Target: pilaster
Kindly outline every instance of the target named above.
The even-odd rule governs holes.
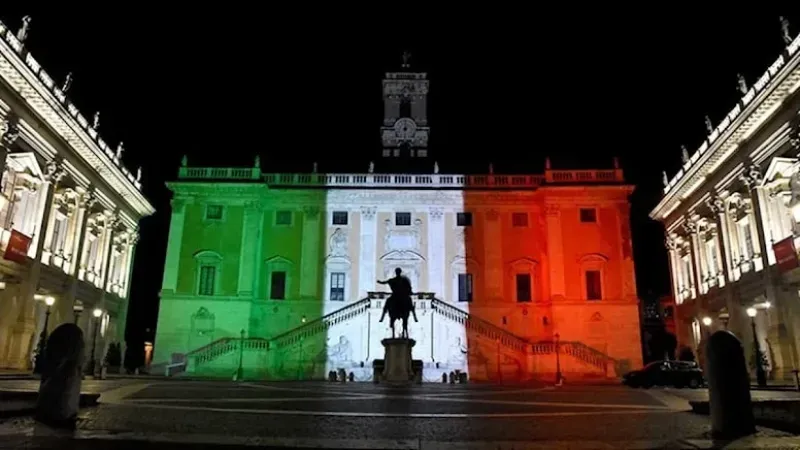
[[[19,126],[19,119],[13,112],[9,112],[6,116],[0,119],[0,174],[5,173],[6,159],[11,147],[16,141],[20,133]]]
[[[377,226],[376,213],[378,209],[374,206],[362,206],[360,213],[361,220],[360,225],[361,234],[360,239],[359,254],[359,272],[358,287],[359,285],[358,299],[365,298],[368,292],[375,290],[377,257],[376,252]]]
[[[547,251],[550,281],[550,295],[551,299],[560,298],[564,298],[566,293],[565,289],[563,244],[562,237],[562,226],[560,218],[560,210],[558,205],[548,203],[545,207],[547,234]]]
[[[86,226],[90,215],[91,208],[96,204],[97,200],[92,189],[88,189],[86,193],[82,195],[79,201],[78,218],[77,228],[74,232],[76,235],[74,250],[68,275],[72,275],[70,279],[70,287],[67,292],[66,299],[67,303],[71,305],[74,303],[81,269],[81,265],[83,262],[82,254],[83,255],[87,232]]]
[[[179,198],[175,198],[171,201],[172,211],[169,232],[165,267],[162,284],[162,291],[176,291],[180,266],[180,258],[183,232],[185,225],[185,208],[186,200]]]
[[[324,240],[326,236],[321,236],[327,232],[320,227],[320,208],[315,205],[313,206],[307,206],[304,208],[301,250],[301,266],[300,289],[300,297],[304,299],[319,300],[319,267],[322,262],[322,255],[320,254],[321,240]]]
[[[693,299],[701,295],[702,275],[700,269],[698,257],[699,256],[698,249],[699,242],[698,233],[698,226],[695,220],[690,217],[686,217],[683,227],[690,239],[689,256],[692,269],[692,273],[690,279],[692,279],[691,294]]]
[[[263,212],[258,203],[245,205],[244,216],[242,224],[242,234],[238,279],[238,296],[251,297],[254,291],[254,278],[257,248],[261,245],[260,240],[261,233],[258,227],[261,222],[261,216]]]
[[[501,301],[503,294],[503,278],[502,233],[500,217],[498,212],[494,210],[487,211],[484,223],[484,242],[488,244],[484,246],[484,258],[485,264],[484,271],[485,281],[483,294],[489,302]],[[466,249],[468,253],[472,249]]]
[[[445,285],[445,268],[446,258],[445,249],[443,243],[446,242],[445,237],[444,208],[438,207],[434,207],[429,209],[428,214],[428,234],[427,238],[428,248],[428,266],[429,270],[428,285],[429,291],[434,292],[438,299],[454,302],[458,299],[445,299],[446,294]]]

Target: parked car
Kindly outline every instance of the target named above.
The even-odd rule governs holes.
[[[623,384],[636,388],[637,387],[648,388],[654,386],[673,386],[677,388],[688,387],[693,389],[701,387],[705,384],[702,371],[697,363],[692,361],[665,361],[653,361],[639,370],[632,371],[624,375],[622,380]]]

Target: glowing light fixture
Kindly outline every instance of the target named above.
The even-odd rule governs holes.
[[[44,300],[45,304],[49,307],[53,305],[55,302],[55,298],[51,296],[47,296]]]
[[[95,318],[99,318],[103,313],[103,311],[99,308],[95,308],[93,311],[93,315]]]
[[[749,307],[751,308],[747,308],[746,312],[749,317],[754,318],[757,314],[757,309],[753,307]]]
[[[708,326],[710,326],[712,322],[712,320],[710,317],[706,316],[707,317],[703,317],[702,320],[703,325]]]

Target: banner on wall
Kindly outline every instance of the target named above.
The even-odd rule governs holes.
[[[794,242],[794,236],[790,236],[773,244],[773,249],[776,259],[776,263],[781,273],[782,272],[788,272],[800,266]]]
[[[5,259],[17,262],[23,264],[27,263],[28,257],[27,255],[31,241],[31,238],[21,233],[16,230],[12,230],[10,236],[5,252],[4,257]]]

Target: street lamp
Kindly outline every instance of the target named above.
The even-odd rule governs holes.
[[[104,312],[99,308],[95,308],[92,313],[95,320],[93,334],[93,340],[91,353],[91,357],[89,365],[87,369],[87,374],[94,375],[96,364],[95,357],[96,353],[97,335],[99,330],[100,318]]]
[[[244,341],[245,331],[243,328],[240,332],[240,342],[239,363],[237,373],[237,380],[242,382],[243,376],[243,355]]]
[[[47,307],[46,309],[44,325],[40,335],[39,342],[38,342],[36,355],[34,363],[34,373],[39,374],[42,372],[43,359],[46,348],[46,342],[48,334],[49,317],[51,313],[51,307],[55,302],[55,298],[51,296],[47,296],[44,300]]]
[[[82,313],[84,309],[83,305],[79,303],[75,303],[73,306],[74,319],[74,323],[77,325],[79,321],[80,315]]]
[[[757,383],[759,387],[764,387],[767,385],[766,376],[762,362],[762,356],[756,330],[755,318],[758,312],[756,308],[752,307],[746,309],[746,314],[750,317],[754,343],[754,349]]]
[[[561,385],[562,376],[561,372],[560,361],[560,337],[559,333],[555,333],[554,336],[555,341],[556,363],[556,384]]]

